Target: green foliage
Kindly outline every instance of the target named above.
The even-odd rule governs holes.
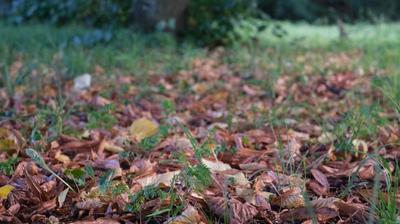
[[[73,191],[75,192],[75,190],[63,179],[53,171],[50,168],[46,163],[41,155],[35,150],[31,148],[27,148],[26,151],[26,153],[33,161],[34,162],[42,168],[46,170],[56,177],[68,187]]]
[[[377,216],[380,223],[394,224],[400,222],[400,218],[398,215],[399,210],[397,201],[398,195],[397,197],[400,178],[400,173],[398,164],[396,164],[394,174],[391,173],[388,163],[382,158],[383,164],[383,168],[388,175],[386,186],[386,194],[377,188],[378,200],[375,204],[371,204],[374,211]],[[382,171],[378,173],[383,173]]]
[[[103,193],[107,192],[107,191],[111,185],[111,181],[114,175],[115,170],[107,170],[105,174],[100,177],[99,182],[99,189],[101,193]]]
[[[200,164],[193,166],[189,166],[185,167],[180,174],[184,183],[185,183],[185,186],[189,188],[199,192],[210,186],[212,184],[211,171],[204,164],[200,163]]]
[[[363,19],[373,20],[380,16],[385,16],[386,18],[393,19],[399,18],[398,12],[400,5],[397,0],[389,0],[385,1],[373,0],[353,0],[333,1],[305,0],[287,0],[283,1],[275,0],[258,0],[259,5],[261,10],[273,18],[277,19],[302,20],[312,22],[319,19],[324,19],[330,22],[336,22],[336,18],[340,17],[346,20],[353,21]]]
[[[14,166],[20,159],[17,157],[11,157],[6,160],[2,162],[0,162],[0,172],[4,174],[5,175],[9,176],[13,174],[14,170]]]
[[[126,205],[126,210],[130,212],[139,212],[142,206],[147,200],[151,200],[162,196],[164,192],[158,187],[153,185],[151,185],[145,187],[141,190],[135,194],[130,196],[129,198],[131,203]]]
[[[23,67],[13,78],[9,73],[9,69],[8,66],[6,66],[0,63],[1,72],[0,86],[4,86],[7,92],[7,93],[10,97],[14,97],[16,87],[23,85],[25,82],[31,69],[32,68],[27,67]]]
[[[190,1],[189,6],[187,22],[187,33],[194,39],[210,45],[226,44],[231,42],[235,37],[234,29],[236,24],[242,20],[245,20],[253,17],[256,12],[256,1],[240,0],[197,0],[195,1]]]
[[[176,109],[174,103],[172,101],[168,100],[164,100],[161,102],[161,106],[163,110],[163,111],[166,116],[176,113]]]
[[[129,187],[125,184],[120,182],[118,183],[114,186],[113,187],[111,190],[112,197],[113,195],[114,197],[122,194],[129,191]]]
[[[89,129],[93,129],[100,128],[109,129],[113,127],[117,122],[117,120],[112,113],[115,109],[115,106],[112,104],[108,104],[96,110],[90,111],[88,114],[88,119],[87,128]]]
[[[378,134],[379,128],[388,121],[379,115],[379,109],[377,105],[372,105],[370,106],[363,106],[359,108],[349,112],[345,114],[343,119],[339,123],[335,125],[333,132],[336,138],[334,143],[336,149],[340,151],[347,152],[351,151],[353,147],[353,139],[362,139],[374,137]]]
[[[94,178],[95,176],[94,170],[92,166],[86,165],[84,168],[85,172],[89,177]]]
[[[32,140],[38,140],[42,138],[40,136],[41,134],[38,129],[46,128],[47,130],[46,138],[47,142],[50,142],[57,139],[63,132],[64,126],[64,121],[67,115],[63,108],[63,105],[59,105],[54,108],[44,108],[40,110],[37,114],[35,122],[36,128],[32,133]]]
[[[78,168],[74,168],[76,169],[68,169],[64,171],[64,174],[76,184],[76,185],[81,187],[85,185],[86,181],[85,173],[84,169]]]
[[[169,132],[170,126],[166,125],[161,125],[157,134],[153,135],[154,136],[147,137],[140,141],[139,146],[142,149],[146,151],[150,151],[151,150],[155,147],[167,136]]]
[[[94,26],[125,25],[128,23],[129,15],[131,8],[131,1],[117,0],[39,0],[14,0],[9,15],[9,20],[17,24],[30,21],[35,21],[46,22],[58,25],[74,22],[84,23],[85,25]]]

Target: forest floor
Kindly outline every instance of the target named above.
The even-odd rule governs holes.
[[[348,25],[348,39],[339,39],[337,27],[280,23],[285,33],[280,39],[269,30],[244,43],[225,48],[207,49],[176,41],[166,34],[138,35],[126,30],[112,32],[74,27],[58,28],[46,26],[0,26],[0,223],[289,223],[398,223],[400,196],[398,190],[399,179],[400,133],[400,24]]]

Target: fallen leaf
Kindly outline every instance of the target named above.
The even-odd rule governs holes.
[[[67,193],[68,195],[69,188],[67,188],[61,192],[58,197],[59,208],[61,208],[63,205],[66,199]]]
[[[368,151],[368,146],[366,142],[362,140],[358,139],[354,139],[352,142],[354,149],[354,156],[357,158],[363,158],[367,155]]]
[[[316,181],[315,180],[311,180],[307,183],[307,187],[311,189],[314,193],[320,196],[323,196],[327,194],[328,192],[328,188],[325,187],[320,184]]]
[[[7,211],[9,214],[15,215],[20,211],[21,205],[18,203],[17,203],[13,205],[8,208]]]
[[[16,151],[18,148],[17,142],[18,142],[16,137],[11,131],[6,128],[0,127],[0,151],[4,151],[11,152]]]
[[[280,206],[282,208],[296,208],[304,206],[305,202],[304,203],[304,199],[301,193],[301,189],[297,187],[284,191],[281,195],[275,197],[271,200],[271,204],[278,206]]]
[[[176,217],[168,219],[168,220],[163,223],[165,224],[200,224],[204,223],[202,220],[202,218],[198,212],[197,209],[192,206],[188,206],[182,213],[182,214]]]
[[[224,171],[232,169],[232,167],[228,164],[218,161],[214,161],[203,159],[201,161],[206,167],[210,169],[210,171],[215,172],[220,171]]]
[[[105,204],[101,202],[100,199],[96,198],[94,199],[88,199],[88,200],[76,203],[76,206],[78,209],[87,210],[93,209],[100,208]]]
[[[255,207],[248,203],[243,203],[236,199],[232,198],[228,200],[226,198],[222,197],[207,196],[206,199],[207,204],[214,214],[219,215],[222,219],[227,214],[229,214],[229,223],[236,224],[245,223],[257,215],[258,211]]]
[[[234,182],[233,184],[237,186],[248,187],[250,187],[250,184],[248,180],[245,176],[243,172],[239,172],[235,174],[229,174],[225,175],[229,178],[231,178],[235,181]]]
[[[65,164],[66,165],[68,165],[71,161],[71,160],[67,155],[63,154],[59,151],[57,151],[55,157],[55,159]]]
[[[321,198],[311,201],[310,204],[315,208],[330,207],[335,206],[334,203],[342,200],[337,198],[331,197],[327,197],[329,198]]]
[[[329,189],[329,185],[330,187],[327,177],[322,172],[317,169],[311,169],[311,173],[313,176],[318,182],[319,183],[326,188]]]
[[[140,118],[142,119],[135,120],[132,124],[130,128],[130,135],[131,135],[138,141],[140,141],[145,138],[148,137],[155,135],[158,131],[158,125],[152,121],[151,121],[146,118]]]
[[[169,172],[161,174],[153,175],[154,176],[149,176],[136,180],[142,187],[147,187],[145,186],[153,185],[157,186],[161,184],[165,185],[166,186],[170,186],[172,181],[174,177],[180,173],[180,171],[172,171],[174,172]]]
[[[0,198],[6,199],[10,193],[14,188],[14,186],[10,185],[7,185],[0,187]]]
[[[347,203],[343,201],[339,200],[341,201],[336,201],[334,202],[335,206],[339,209],[339,213],[343,216],[350,217],[352,217],[359,221],[363,222],[367,220],[368,220],[369,213],[366,211],[368,211],[368,207],[362,204],[354,203]]]
[[[315,218],[320,222],[324,222],[328,221],[333,218],[337,217],[339,215],[337,211],[333,208],[326,207],[318,208],[314,208],[312,213],[305,207],[300,207],[302,208],[297,208],[287,211],[283,212],[280,216],[281,220],[284,222],[302,221],[310,219]]]
[[[104,145],[104,150],[114,153],[120,153],[126,151],[121,147],[116,145],[110,142],[105,142]]]
[[[119,224],[120,222],[116,220],[108,218],[99,218],[93,221],[79,221],[73,222],[70,224]]]

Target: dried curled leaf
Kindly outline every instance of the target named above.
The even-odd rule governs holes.
[[[305,207],[300,207],[302,208],[298,208],[283,212],[280,216],[281,220],[284,222],[290,222],[308,220],[314,218],[315,218],[320,222],[325,222],[329,220],[338,216],[339,215],[336,209],[328,207],[316,208],[314,208],[312,213]]]
[[[282,208],[296,208],[301,207],[305,205],[304,199],[301,193],[301,189],[297,187],[295,187],[284,192],[280,195],[276,197],[275,197],[271,200],[271,204],[278,206],[280,206]]]
[[[77,221],[70,224],[120,224],[120,222],[109,218],[99,218],[93,221]]]
[[[210,160],[202,159],[202,163],[213,172],[222,171],[224,171],[232,169],[232,167],[228,164],[218,161],[212,161]]]
[[[59,151],[58,150],[54,158],[59,161],[65,164],[66,165],[68,165],[71,161],[71,160],[67,155],[63,154]]]
[[[114,153],[120,153],[126,151],[123,148],[111,142],[106,141],[104,144],[104,150]]]
[[[311,169],[311,173],[318,183],[319,183],[326,188],[330,189],[329,188],[330,185],[327,178],[325,174],[324,174],[320,171],[317,169]]]
[[[236,224],[245,223],[253,218],[257,215],[258,211],[255,207],[248,203],[243,203],[238,200],[233,198],[228,200],[223,197],[219,197],[208,196],[206,199],[207,204],[212,211],[217,215],[221,217],[226,217],[227,214],[229,214],[229,223]]]
[[[76,206],[78,209],[87,210],[93,209],[100,208],[104,205],[100,200],[101,199],[96,198],[94,199],[88,199],[88,200],[76,203]]]
[[[229,202],[230,212],[230,223],[237,223],[237,224],[241,223],[245,223],[250,220],[255,216],[257,215],[258,211],[255,207],[246,202],[247,203],[243,203],[235,199],[231,199]]]
[[[163,223],[165,224],[200,224],[205,222],[202,222],[202,218],[198,211],[192,206],[188,206],[182,213],[182,214],[176,217],[168,219],[168,220]]]
[[[180,171],[172,171],[174,172],[169,172],[161,174],[154,175],[152,176],[148,176],[137,180],[138,183],[143,187],[150,186],[148,185],[153,185],[157,186],[161,184],[165,185],[166,186],[170,186],[172,181],[174,177],[180,173]]]
[[[6,199],[10,193],[14,188],[12,185],[7,185],[0,187],[0,198],[2,198]]]
[[[227,199],[223,197],[220,197],[206,196],[205,199],[208,206],[212,211],[214,213],[219,216],[224,217],[228,208],[227,203]]]
[[[331,197],[327,197],[329,198],[321,198],[311,201],[311,205],[315,208],[329,207],[336,206],[334,205],[337,201],[338,202],[342,200],[337,198]]]
[[[63,206],[63,205],[66,199],[67,193],[68,195],[69,188],[67,188],[61,192],[58,196],[59,209],[60,208]]]
[[[130,128],[130,135],[132,135],[137,141],[141,141],[142,139],[155,135],[158,131],[158,125],[152,121],[149,120],[145,118],[140,118],[142,119],[135,120],[132,124]]]

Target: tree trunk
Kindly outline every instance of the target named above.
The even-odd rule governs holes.
[[[184,22],[184,14],[190,0],[133,0],[133,19],[135,24],[139,27],[147,31],[153,31],[157,29],[164,31],[176,32],[183,28]]]

